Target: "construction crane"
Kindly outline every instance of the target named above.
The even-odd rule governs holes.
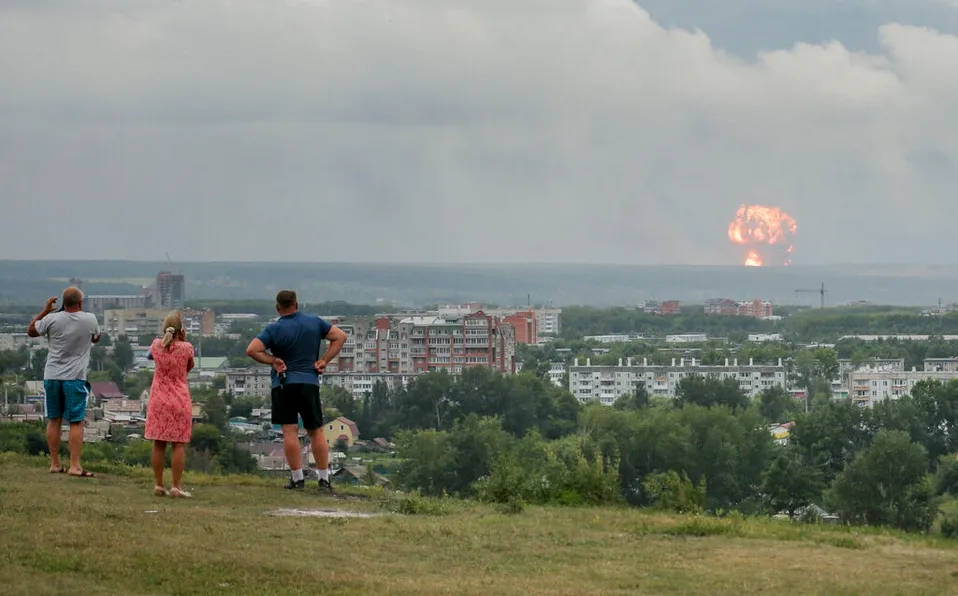
[[[820,288],[816,289],[796,289],[795,292],[796,294],[801,293],[816,293],[820,294],[820,300],[821,308],[825,308],[825,299],[826,291],[824,282],[822,282]]]

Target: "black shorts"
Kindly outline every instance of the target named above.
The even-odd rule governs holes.
[[[286,425],[299,425],[298,417],[302,418],[304,429],[311,430],[322,427],[323,422],[322,411],[319,394],[319,387],[315,385],[298,383],[272,388],[271,395],[271,419],[273,424]]]

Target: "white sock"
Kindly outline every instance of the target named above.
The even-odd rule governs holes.
[[[318,469],[316,470],[320,480],[323,480],[328,481],[329,477],[329,473],[328,468],[326,469]]]
[[[294,482],[298,482],[304,480],[304,474],[302,469],[298,469],[300,470],[293,470],[291,471],[292,475],[292,478]]]

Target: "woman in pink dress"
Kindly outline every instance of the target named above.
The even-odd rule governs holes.
[[[154,494],[158,496],[170,495],[174,497],[191,498],[191,494],[181,489],[180,483],[185,463],[185,448],[191,437],[192,421],[192,403],[187,380],[187,375],[194,365],[194,348],[186,340],[182,317],[178,311],[167,316],[163,323],[164,335],[152,343],[150,355],[156,365],[149,398],[144,438],[153,441],[152,464],[155,480]],[[172,443],[172,487],[169,493],[165,491],[163,478],[167,443]]]

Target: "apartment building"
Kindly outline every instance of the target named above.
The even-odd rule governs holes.
[[[362,399],[373,390],[373,386],[378,382],[383,382],[392,391],[406,386],[415,375],[396,373],[327,373],[323,375],[323,386],[335,386],[342,387],[358,399]]]
[[[166,309],[134,308],[132,309],[109,309],[103,312],[103,331],[112,338],[125,335],[132,344],[138,344],[143,336],[148,339],[162,334],[162,322],[171,311]],[[216,316],[214,311],[208,310],[185,309],[181,311],[188,336],[209,335],[214,333]]]
[[[206,335],[214,335],[216,332],[216,312],[208,309],[203,310],[197,309],[183,309],[181,311],[184,321],[185,328],[189,336]]]
[[[854,362],[850,359],[838,359],[838,375],[830,382],[833,399],[848,399],[851,394],[851,374],[857,372],[866,373],[870,372],[883,373],[905,372],[904,359],[887,359],[873,358],[858,362]]]
[[[236,396],[270,397],[271,393],[271,384],[270,367],[255,367],[244,369],[228,369],[225,373],[225,389]]]
[[[17,350],[23,347],[40,344],[41,339],[37,338],[31,338],[25,333],[2,333],[0,336],[0,351],[10,351]]]
[[[137,309],[148,308],[151,295],[147,292],[131,295],[88,295],[84,296],[83,304],[84,310],[101,316],[106,310],[129,309]]]
[[[764,333],[753,333],[748,335],[748,341],[752,343],[779,342],[783,340],[782,334],[776,333],[772,333],[768,334]]]
[[[132,344],[137,345],[142,339],[150,339],[158,336],[164,319],[170,311],[163,309],[137,308],[133,309],[107,309],[103,315],[103,331],[112,338],[126,336]]]
[[[546,336],[555,337],[560,335],[561,329],[561,308],[543,308],[539,309],[534,309],[539,336]]]
[[[898,399],[909,394],[916,384],[922,381],[934,381],[947,382],[958,379],[958,370],[953,369],[913,371],[888,371],[866,370],[855,371],[850,374],[849,387],[849,396],[858,406],[869,407],[880,402],[891,399]]]
[[[771,302],[758,299],[747,301],[736,301],[727,298],[723,299],[715,299],[706,301],[703,308],[705,314],[710,315],[737,316],[744,316],[758,318],[769,318],[773,316],[773,306]]]
[[[640,365],[629,358],[625,364],[620,359],[618,365],[592,365],[589,358],[582,367],[577,358],[569,369],[569,389],[580,403],[596,401],[605,405],[612,405],[619,396],[633,392],[639,386],[644,386],[649,396],[660,396],[675,397],[678,384],[682,379],[692,375],[711,376],[721,379],[734,379],[748,396],[753,398],[762,391],[774,386],[786,387],[786,370],[780,358],[776,365],[755,364],[751,358],[747,365],[740,365],[735,358],[730,364],[727,358],[724,365],[703,365],[695,359],[673,359],[671,365],[664,366],[649,364],[647,358],[643,358]]]
[[[162,271],[157,274],[156,281],[154,299],[154,305],[156,308],[175,309],[182,309],[185,305],[185,277],[181,274],[174,274],[169,271]]]
[[[641,301],[637,304],[637,308],[649,314],[666,315],[673,314],[677,314],[681,312],[679,300],[672,300],[659,302],[659,301],[648,300],[646,301]]]
[[[487,309],[478,303],[466,303],[462,304],[449,304],[440,306],[436,312],[441,317],[459,317],[480,312],[497,318],[515,327],[516,343],[521,344],[538,344],[542,321],[547,320],[550,334],[554,335],[558,333],[558,312],[554,309],[541,310],[535,309]],[[428,315],[433,313],[416,313],[419,314]]]
[[[686,334],[671,334],[665,336],[665,342],[673,344],[680,343],[704,343],[709,339],[706,333],[688,333]]]
[[[468,314],[398,316],[381,316],[374,318],[329,318],[347,333],[347,340],[338,358],[329,365],[328,372],[348,372],[418,374],[441,369],[456,374],[469,367],[487,366],[503,372],[515,372],[515,326],[480,310]]]

